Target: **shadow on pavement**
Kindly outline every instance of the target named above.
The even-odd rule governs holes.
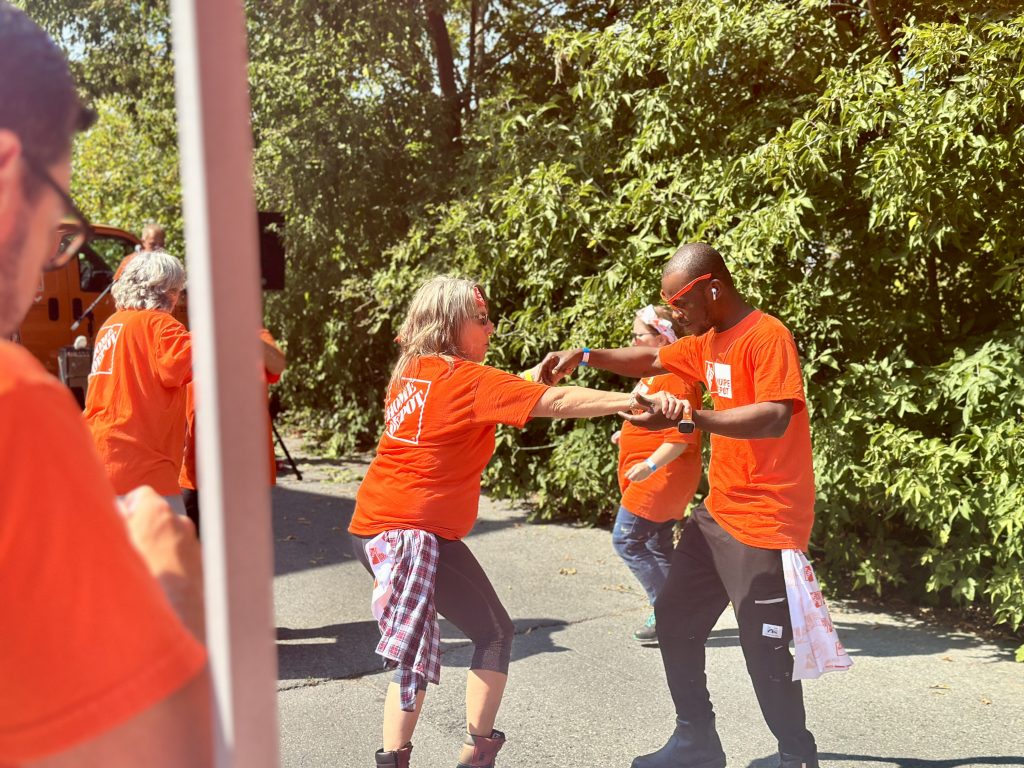
[[[351,537],[347,532],[355,507],[354,499],[347,496],[334,496],[279,485],[273,489],[273,528],[275,555],[275,575],[280,576],[313,568],[323,567],[354,560],[351,547]],[[488,518],[479,520],[467,540],[471,550],[474,537],[525,524],[526,512],[517,512],[503,516],[499,519]]]
[[[331,679],[345,679],[378,672],[382,669],[382,660],[373,652],[380,637],[376,621],[370,620],[359,622],[350,622],[314,628],[293,629],[284,627],[277,628],[278,645],[278,680]]]
[[[277,628],[278,680],[345,679],[380,672],[383,667],[382,660],[374,652],[380,636],[376,621],[367,621],[342,623],[315,628]],[[568,625],[565,621],[547,618],[515,620],[516,636],[513,646],[512,662],[545,653],[569,651],[553,641],[552,634]],[[466,668],[471,660],[471,643],[449,622],[441,620],[442,666],[452,668]]]
[[[954,630],[942,631],[935,627],[910,627],[836,621],[835,626],[841,640],[851,656],[868,656],[881,658],[932,655],[954,650],[969,650],[979,653],[985,650],[979,646],[978,638]],[[993,648],[989,654],[992,661],[1002,660],[1004,652]]]
[[[886,658],[926,655],[935,655],[956,650],[969,650],[977,654],[987,653],[991,661],[1001,661],[1007,651],[994,648],[989,652],[979,646],[978,638],[954,631],[941,632],[934,627],[911,627],[837,621],[835,625],[841,640],[848,651],[855,658],[859,656]],[[720,629],[712,632],[705,647],[710,648],[738,647],[740,643],[737,629]]]

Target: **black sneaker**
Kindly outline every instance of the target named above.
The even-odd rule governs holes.
[[[642,627],[633,633],[633,638],[642,643],[657,643],[656,620],[654,613],[651,613]]]

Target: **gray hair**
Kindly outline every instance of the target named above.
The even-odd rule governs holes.
[[[158,250],[146,253],[138,253],[131,257],[121,276],[114,285],[111,291],[118,309],[138,309],[171,311],[185,285],[185,271],[180,261],[165,251]]]

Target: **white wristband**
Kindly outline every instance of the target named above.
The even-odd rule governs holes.
[[[658,465],[656,464],[649,458],[644,459],[644,462],[649,468],[652,473],[658,470]]]

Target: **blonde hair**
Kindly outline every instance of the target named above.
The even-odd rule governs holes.
[[[460,357],[459,342],[461,330],[467,321],[475,318],[484,311],[477,304],[475,292],[479,291],[480,296],[486,301],[486,295],[479,284],[471,280],[444,275],[439,275],[425,282],[416,292],[411,302],[397,339],[401,349],[401,353],[394,367],[389,384],[389,391],[398,385],[408,366],[418,357],[435,356],[447,360],[452,366],[456,357]]]

